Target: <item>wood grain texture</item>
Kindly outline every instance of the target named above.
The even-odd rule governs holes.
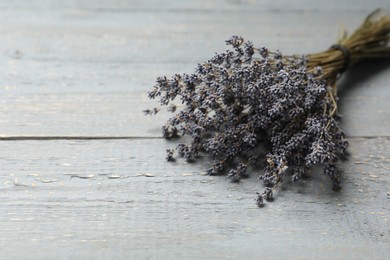
[[[154,137],[161,137],[161,126],[173,115],[164,110],[156,116],[144,116],[143,109],[152,108],[159,104],[148,99],[146,91],[144,92],[140,91],[134,92],[90,92],[84,91],[76,93],[67,93],[7,94],[3,95],[0,101],[0,110],[4,111],[0,116],[0,136],[4,137],[21,136],[105,136]],[[386,74],[383,78],[383,85],[379,85],[379,79],[351,90],[353,92],[342,96],[340,100],[340,110],[343,116],[341,125],[349,137],[361,137],[390,136],[390,104],[389,87],[386,82],[389,77]],[[365,88],[371,88],[373,94],[368,95],[360,94],[366,92]]]
[[[386,0],[360,1],[352,5],[348,0],[330,0],[325,3],[321,2],[306,0],[301,0],[296,3],[286,0],[273,1],[271,0],[223,0],[209,1],[205,0],[193,1],[186,1],[174,0],[161,2],[161,0],[142,1],[136,0],[131,1],[123,0],[102,1],[92,0],[86,0],[80,1],[76,0],[60,1],[32,0],[27,3],[22,0],[7,1],[1,0],[0,5],[3,9],[21,10],[25,9],[44,10],[65,10],[69,9],[74,10],[108,11],[125,12],[147,11],[151,12],[162,11],[184,11],[193,12],[198,10],[202,11],[217,12],[223,10],[258,11],[275,12],[297,11],[301,12],[306,11],[329,12],[340,11],[344,12],[349,11],[365,11],[380,7],[388,8],[388,3]]]
[[[351,257],[356,258],[385,259],[390,252],[388,246],[390,234],[389,223],[389,198],[390,142],[388,138],[351,139],[351,159],[343,164],[344,178],[343,191],[335,193],[330,190],[330,181],[319,172],[313,172],[313,180],[293,185],[288,180],[276,194],[275,202],[267,203],[264,209],[258,209],[254,202],[255,192],[264,189],[257,179],[258,171],[251,170],[252,177],[237,184],[231,183],[223,176],[203,176],[208,161],[203,157],[198,164],[191,164],[179,159],[173,163],[164,162],[164,149],[174,144],[161,139],[148,140],[106,141],[45,141],[1,142],[0,158],[2,166],[0,189],[0,222],[2,255],[8,259],[29,258],[42,259],[65,258],[161,258],[217,258],[306,259],[311,258],[322,259]],[[24,251],[14,250],[21,245]]]
[[[287,179],[277,192],[275,201],[260,209],[255,205],[256,192],[264,189],[257,179],[259,169],[251,169],[251,177],[238,184],[230,183],[225,176],[203,176],[208,164],[207,158],[201,157],[196,164],[179,159],[173,163],[164,162],[165,149],[175,144],[160,138],[160,128],[170,114],[163,112],[155,117],[143,117],[142,110],[156,105],[146,95],[157,76],[192,72],[196,64],[210,58],[215,52],[225,50],[224,40],[232,35],[239,34],[259,45],[281,50],[287,54],[323,51],[335,42],[340,28],[355,29],[368,13],[379,7],[388,8],[388,0],[358,1],[341,0],[315,1],[223,0],[207,1],[70,0],[66,1],[50,0],[12,1],[0,0],[0,231],[0,259],[310,259],[389,259],[390,138],[390,77],[388,60],[360,64],[345,74],[340,80],[340,111],[343,115],[343,127],[349,136],[351,157],[342,166],[344,174],[343,190],[337,193],[331,192],[329,180],[321,174],[314,174],[312,179],[292,186]]]
[[[95,63],[100,62],[123,63],[183,63],[203,61],[215,52],[225,49],[224,40],[232,35],[239,34],[257,44],[267,46],[272,49],[279,49],[288,54],[312,52],[326,49],[336,41],[341,27],[356,28],[370,11],[344,13],[332,12],[322,16],[309,12],[298,14],[294,12],[271,12],[260,15],[256,12],[245,12],[238,9],[237,11],[204,13],[187,11],[177,12],[162,12],[157,15],[153,12],[118,13],[106,12],[79,12],[65,10],[61,12],[48,12],[44,10],[38,10],[34,13],[16,11],[4,11],[1,22],[0,30],[3,36],[0,46],[9,58],[24,60],[75,62]],[[316,20],[316,23],[307,23],[311,20]]]
[[[279,5],[271,2],[235,1],[217,2],[203,5],[188,1],[173,1],[169,5],[122,1],[116,1],[109,4],[104,1],[68,2],[49,1],[13,2],[2,1],[3,8],[0,17],[0,49],[4,50],[0,58],[0,69],[3,73],[0,82],[0,109],[7,112],[0,115],[0,136],[58,136],[69,135],[99,136],[103,135],[124,136],[159,136],[159,129],[168,115],[163,115],[155,119],[144,119],[141,110],[155,105],[146,101],[145,94],[152,86],[157,76],[192,72],[197,63],[208,59],[217,51],[224,51],[224,39],[234,34],[240,34],[260,45],[265,45],[272,49],[280,49],[286,53],[302,53],[318,51],[328,48],[335,40],[341,24],[354,29],[367,13],[378,6],[383,6],[381,1],[363,5],[348,12],[343,11],[347,3],[342,1],[337,12],[320,5],[306,3],[298,14],[298,5],[286,4],[284,9],[277,9]],[[350,73],[345,89],[350,89],[341,102],[341,112],[345,115],[344,127],[349,136],[389,136],[390,116],[386,111],[390,110],[388,82],[390,78],[387,63],[381,65],[380,70],[370,69],[369,73],[360,73],[372,65]],[[370,80],[362,81],[358,79],[360,74],[373,75]],[[195,7],[209,11],[205,12],[195,11]],[[324,8],[322,15],[317,12],[319,7]],[[109,6],[120,11],[115,13]]]

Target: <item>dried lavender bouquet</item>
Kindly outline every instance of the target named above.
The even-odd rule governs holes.
[[[174,114],[162,128],[163,137],[170,139],[180,136],[189,136],[190,142],[177,144],[176,149],[167,149],[167,161],[173,160],[175,152],[189,160],[196,159],[201,151],[207,154],[213,159],[207,174],[216,175],[225,172],[232,181],[239,181],[246,173],[248,166],[258,167],[262,165],[264,172],[259,178],[266,186],[265,191],[258,193],[257,204],[262,207],[265,200],[272,199],[274,190],[286,175],[290,175],[293,183],[299,181],[315,165],[322,165],[324,173],[330,178],[334,191],[340,187],[340,174],[337,165],[346,155],[348,145],[343,132],[340,128],[337,110],[337,91],[336,82],[341,73],[350,66],[364,59],[390,56],[390,16],[378,10],[368,16],[361,26],[352,35],[346,35],[336,44],[324,52],[300,56],[294,55],[287,56],[278,51],[273,52],[264,47],[258,48],[248,41],[236,35],[225,41],[232,49],[217,54],[209,60],[197,66],[195,74],[176,74],[172,78],[162,77],[157,78],[157,83],[148,94],[151,99],[159,99],[160,107],[145,110],[145,114],[156,114],[164,105]],[[173,102],[178,99],[181,103],[178,107]]]

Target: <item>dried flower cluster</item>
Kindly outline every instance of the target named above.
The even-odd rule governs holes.
[[[269,149],[265,156],[265,173],[260,177],[268,188],[259,196],[258,203],[262,204],[264,199],[272,198],[272,192],[287,171],[293,172],[292,179],[295,183],[304,175],[309,167],[318,164],[322,164],[326,173],[332,180],[334,190],[339,187],[340,180],[336,165],[340,157],[345,155],[347,144],[335,116],[329,115],[328,111],[333,109],[333,103],[327,94],[327,83],[321,79],[321,67],[311,74],[307,69],[305,57],[285,57],[279,52],[272,52],[265,48],[255,48],[251,42],[245,42],[241,37],[233,36],[225,42],[233,49],[216,55],[206,62],[198,65],[193,75],[175,75],[169,79],[165,77],[158,78],[155,88],[149,92],[150,99],[158,97],[161,105],[168,106],[170,111],[175,112],[176,105],[172,105],[171,101],[179,98],[184,107],[170,119],[163,128],[163,137],[168,138],[187,135],[191,137],[191,142],[187,144],[179,144],[176,148],[177,153],[188,159],[195,159],[200,151],[206,151],[214,161],[207,172],[212,175],[219,174],[229,165],[228,177],[237,182],[246,172],[249,165],[264,159],[258,148],[261,145]],[[174,150],[167,149],[167,160],[173,159]],[[155,114],[158,109],[144,111]]]
[[[166,106],[174,114],[162,128],[162,135],[167,139],[182,136],[189,136],[191,141],[177,145],[176,149],[167,149],[166,160],[171,161],[176,153],[189,160],[195,159],[200,152],[205,152],[213,159],[207,174],[216,175],[225,172],[232,181],[238,181],[245,176],[248,166],[263,166],[264,171],[260,178],[266,186],[265,192],[258,193],[257,204],[262,207],[264,200],[272,199],[274,189],[287,174],[291,174],[292,182],[296,182],[306,175],[308,170],[315,165],[323,166],[324,173],[331,179],[333,189],[338,189],[340,184],[340,175],[336,164],[346,155],[347,142],[338,122],[336,97],[333,85],[338,72],[343,69],[344,57],[340,50],[329,50],[317,55],[299,56],[284,56],[279,51],[273,52],[264,47],[258,48],[248,41],[238,36],[233,36],[225,42],[231,49],[217,54],[209,60],[197,66],[195,73],[191,74],[175,75],[171,78],[159,77],[153,90],[149,92],[150,99],[159,99],[160,106]],[[359,58],[359,53],[366,55],[373,49],[377,54],[377,46],[371,41],[364,49],[366,35],[353,35],[351,43],[357,45],[355,49],[350,47],[355,63]],[[145,114],[156,114],[161,108],[155,108],[150,110],[145,110]],[[335,57],[322,67],[323,57]],[[319,67],[308,63],[317,59]],[[366,27],[372,26],[371,21],[366,20]],[[380,42],[378,46],[382,48],[384,43]],[[342,42],[348,47],[349,41]],[[378,38],[383,42],[383,34]],[[388,28],[390,23],[386,21]]]

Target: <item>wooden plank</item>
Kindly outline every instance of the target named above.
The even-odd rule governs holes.
[[[358,9],[353,12],[335,12],[323,14],[305,12],[299,15],[291,11],[265,13],[260,16],[255,12],[238,8],[235,16],[218,11],[202,13],[187,11],[172,16],[172,12],[166,11],[157,14],[151,10],[134,14],[90,11],[93,13],[74,13],[59,7],[56,12],[49,12],[45,9],[18,9],[18,3],[2,10],[0,18],[0,33],[4,36],[0,44],[0,49],[4,49],[5,56],[0,57],[0,68],[5,74],[0,80],[0,109],[4,112],[0,116],[0,136],[61,136],[65,135],[76,136],[83,135],[100,136],[104,135],[121,136],[159,136],[160,128],[167,116],[163,114],[155,119],[145,119],[140,111],[154,105],[146,100],[145,94],[152,86],[157,76],[192,72],[195,64],[209,58],[213,52],[225,49],[223,41],[227,37],[238,32],[251,39],[275,49],[279,48],[288,53],[323,50],[332,43],[340,22],[344,21],[350,27],[361,22],[362,18]],[[345,84],[345,89],[350,89],[350,83],[357,86],[341,99],[341,112],[345,114],[344,127],[350,136],[389,136],[389,91],[387,87],[389,78],[389,69],[382,65],[382,71],[370,70],[373,77],[365,82],[373,87],[368,88],[358,79],[351,76]],[[357,76],[371,66],[365,67]],[[307,23],[314,19],[318,23]]]
[[[202,176],[207,164],[206,158],[195,164],[190,164],[180,159],[173,163],[164,162],[164,148],[173,144],[161,139],[92,141],[17,141],[1,142],[0,159],[2,164],[0,190],[0,222],[2,255],[8,259],[99,258],[184,258],[188,259],[204,257],[215,258],[308,259],[349,258],[386,259],[390,252],[388,247],[390,235],[389,220],[390,142],[388,138],[350,138],[351,159],[343,164],[344,174],[343,190],[337,193],[330,191],[330,182],[320,174],[314,175],[313,180],[293,185],[286,180],[273,202],[260,209],[254,204],[255,192],[264,189],[257,179],[258,171],[252,171],[252,177],[237,184],[231,183],[223,176]]]
[[[95,63],[81,63],[55,61],[11,60],[4,63],[0,63],[0,68],[3,72],[3,76],[0,79],[0,98],[5,95],[12,94],[17,96],[21,94],[74,94],[118,92],[146,92],[151,89],[154,84],[157,77],[165,75],[169,77],[177,73],[193,73],[196,66],[196,62],[181,63],[108,63],[103,62]]]
[[[172,115],[164,110],[156,116],[144,116],[142,109],[155,107],[159,103],[149,100],[146,91],[132,92],[79,92],[73,93],[3,94],[0,101],[0,136],[4,137],[21,136],[104,136],[161,137],[161,128],[168,119]],[[366,83],[379,88],[372,96],[359,96],[361,89],[352,89],[351,92],[358,92],[354,94],[346,94],[340,101],[341,106],[340,110],[343,115],[342,126],[348,136],[389,136],[390,122],[390,97],[385,90],[386,85],[376,85],[372,83]]]
[[[224,40],[233,35],[239,34],[259,45],[264,45],[274,50],[279,49],[288,54],[313,52],[325,50],[336,41],[341,27],[346,27],[351,30],[356,28],[363,20],[369,11],[365,12],[332,12],[319,15],[315,12],[305,12],[298,15],[294,12],[271,12],[260,15],[256,12],[249,11],[204,13],[200,12],[177,12],[174,16],[168,12],[137,12],[130,15],[126,13],[77,13],[62,11],[52,13],[43,9],[34,11],[6,10],[2,11],[0,18],[0,31],[2,38],[0,47],[7,54],[5,61],[10,59],[33,60],[45,61],[50,60],[66,62],[85,62],[89,63],[104,62],[124,63],[195,62],[203,61],[215,52],[224,49]]]
[[[285,11],[313,11],[317,12],[342,11],[346,12],[360,10],[364,10],[381,7],[385,8],[388,7],[388,1],[384,0],[358,1],[360,2],[352,4],[347,0],[328,0],[326,3],[322,2],[306,0],[301,0],[298,2],[292,2],[288,0],[270,1],[232,0],[225,0],[209,1],[205,0],[191,1],[185,1],[175,0],[163,3],[159,0],[143,1],[139,1],[113,0],[109,2],[103,1],[89,0],[77,1],[78,0],[58,1],[32,0],[27,3],[22,0],[15,0],[13,1],[1,1],[0,6],[4,9],[29,9],[40,10],[44,8],[52,11],[55,10],[71,9],[101,11],[126,12],[147,11],[158,12],[165,11],[181,11],[185,10],[196,11],[207,11],[211,12],[221,10],[235,10],[239,9],[247,11],[267,12],[272,11],[276,12]]]
[[[132,63],[99,62],[95,63],[81,62],[77,63],[60,61],[40,61],[24,59],[12,59],[0,64],[0,69],[3,73],[0,79],[0,97],[9,94],[32,94],[81,93],[134,92],[145,92],[151,89],[157,77],[162,76],[170,77],[177,73],[193,73],[198,62],[203,62],[212,57],[212,53],[207,51],[202,56],[198,61],[178,62],[160,62],[152,63],[148,62]],[[339,82],[339,91],[342,99],[354,96],[381,97],[386,97],[390,96],[389,88],[387,83],[390,78],[388,61],[385,59],[366,62],[349,69]],[[226,48],[220,48],[221,53]]]
[[[157,136],[150,132],[156,130],[152,123],[155,118],[145,117],[142,111],[147,103],[147,97],[146,93],[135,95],[118,92],[116,93],[88,93],[51,94],[3,95],[0,106],[3,113],[0,114],[1,128],[0,132],[2,136],[36,135],[41,136],[135,136]],[[159,125],[157,132],[160,132],[161,125]]]
[[[386,0],[360,1],[351,5],[350,1],[261,1],[124,1],[71,0],[67,1],[0,1],[0,48],[3,54],[0,58],[0,135],[14,141],[0,141],[1,178],[0,187],[0,236],[1,259],[112,258],[117,259],[152,258],[252,258],[308,259],[348,258],[386,259],[390,253],[388,248],[390,233],[388,217],[390,155],[389,134],[389,70],[386,63],[360,65],[345,76],[341,84],[341,111],[344,115],[344,127],[350,136],[387,136],[387,138],[350,138],[351,158],[342,167],[345,173],[343,191],[333,194],[328,180],[321,175],[297,185],[283,185],[274,202],[259,210],[254,203],[255,192],[264,189],[257,179],[258,171],[252,171],[252,177],[237,184],[230,183],[224,176],[202,176],[208,162],[203,158],[195,165],[181,160],[171,163],[164,162],[164,150],[174,144],[157,137],[167,114],[163,113],[154,118],[143,116],[141,110],[153,106],[144,93],[152,86],[156,76],[192,71],[194,64],[210,57],[214,52],[226,49],[223,42],[229,35],[240,34],[258,44],[289,53],[300,53],[324,50],[335,41],[340,24],[354,29],[373,8],[388,5]],[[68,140],[82,137],[92,138],[129,136],[133,138],[121,140]],[[24,135],[38,140],[21,141]],[[67,140],[46,140],[56,136]]]

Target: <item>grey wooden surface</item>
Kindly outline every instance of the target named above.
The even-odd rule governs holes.
[[[250,0],[188,1],[140,1],[110,0],[60,1],[56,0],[12,1],[0,1],[0,166],[0,259],[281,259],[390,259],[389,203],[390,199],[390,69],[388,60],[361,64],[349,71],[340,81],[340,108],[343,115],[343,127],[349,135],[351,157],[342,166],[344,177],[343,189],[337,193],[330,191],[330,182],[320,174],[314,174],[313,179],[296,185],[284,184],[273,202],[260,209],[254,204],[255,193],[263,189],[256,171],[251,172],[251,177],[238,184],[230,183],[224,176],[212,177],[203,175],[208,162],[204,157],[195,165],[178,159],[175,163],[164,162],[165,148],[175,144],[160,138],[160,127],[169,115],[163,113],[153,118],[143,116],[142,110],[153,105],[146,94],[158,76],[192,71],[196,64],[225,49],[224,40],[232,35],[239,34],[255,43],[290,54],[320,51],[333,44],[341,28],[354,29],[369,12],[378,7],[389,8],[389,0],[359,1],[254,1]]]

